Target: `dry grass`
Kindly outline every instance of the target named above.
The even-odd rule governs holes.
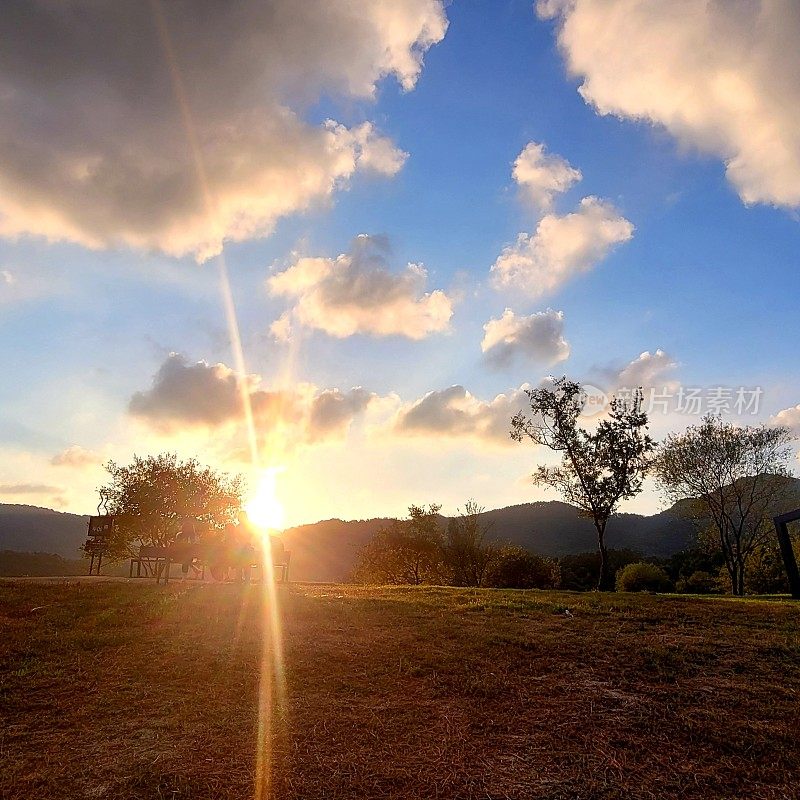
[[[288,703],[273,736],[273,793],[279,798],[794,798],[800,796],[800,632],[800,607],[785,603],[559,593],[303,586],[281,588],[281,613],[285,636]],[[258,587],[92,583],[53,584],[0,582],[0,798],[247,798],[253,796],[261,635]]]

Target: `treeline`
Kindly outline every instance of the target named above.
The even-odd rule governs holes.
[[[84,575],[88,572],[88,559],[67,559],[55,554],[39,552],[22,552],[3,550],[0,553],[0,577],[62,577]],[[104,563],[102,571],[103,575],[127,575],[127,566],[118,564]]]
[[[0,576],[4,577],[45,576],[71,576],[85,574],[87,570],[86,562],[81,559],[66,559],[54,554],[35,552],[16,552],[3,549],[0,553]]]
[[[407,519],[394,521],[379,531],[360,553],[352,577],[353,582],[369,584],[408,585],[426,584],[493,588],[591,590],[597,587],[600,574],[600,563],[595,551],[550,558],[529,551],[517,545],[500,543],[491,539],[491,526],[481,522],[482,507],[470,500],[461,513],[444,524],[439,505],[412,505]],[[723,553],[707,543],[677,553],[669,558],[648,557],[630,549],[608,550],[607,566],[612,583],[618,591],[678,592],[696,594],[730,593],[732,588]],[[752,594],[774,594],[788,591],[788,584],[779,549],[765,544],[749,562],[745,574],[745,590]]]
[[[505,588],[556,588],[560,582],[558,561],[532,553],[517,545],[501,544],[489,540],[490,526],[482,523],[480,515],[484,509],[470,500],[462,512],[442,526],[439,505],[419,506],[411,505],[407,519],[394,521],[379,531],[360,553],[352,578],[359,583],[409,585],[429,584]]]

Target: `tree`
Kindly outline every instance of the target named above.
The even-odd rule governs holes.
[[[496,588],[535,589],[550,589],[558,587],[560,582],[560,569],[557,561],[531,552],[517,545],[507,545],[498,549],[487,569],[484,585]]]
[[[483,586],[487,569],[498,549],[486,539],[492,526],[481,521],[481,515],[484,510],[475,500],[470,499],[458,516],[450,519],[447,527],[443,549],[443,558],[449,574],[449,582],[456,586]]]
[[[600,420],[594,430],[586,430],[578,424],[585,396],[581,385],[561,376],[549,387],[526,390],[531,409],[531,417],[520,411],[511,421],[511,438],[521,443],[525,438],[562,454],[560,466],[539,466],[533,476],[534,484],[549,486],[559,491],[566,501],[577,507],[581,514],[591,519],[596,529],[600,564],[598,590],[613,589],[604,537],[608,520],[622,500],[635,496],[641,489],[650,454],[655,446],[647,431],[647,415],[642,409],[642,393],[637,390],[629,400],[617,398],[612,399],[608,416]]]
[[[361,551],[354,573],[354,579],[359,582],[385,584],[411,584],[434,583],[440,581],[443,573],[443,540],[439,517],[440,505],[431,504],[427,507],[414,505],[410,506],[408,518],[404,520],[394,520],[391,524],[377,532],[373,538]]]
[[[701,538],[714,542],[723,556],[733,595],[743,595],[745,587],[745,574],[748,561],[757,550],[766,545],[774,534],[771,518],[792,494],[789,467],[791,433],[788,428],[777,426],[738,426],[709,414],[699,425],[689,427],[684,433],[669,435],[661,445],[653,464],[654,472],[662,490],[671,501],[692,500],[686,505],[701,531]]]
[[[618,571],[615,578],[617,591],[632,592],[666,592],[672,589],[672,583],[664,569],[654,564],[647,562],[636,562],[627,565]]]
[[[157,456],[135,457],[131,464],[122,466],[110,460],[105,466],[111,481],[99,489],[101,498],[105,503],[108,512],[116,517],[115,532],[110,556],[119,559],[132,555],[136,544],[163,546],[173,541],[178,531],[181,518],[188,516],[196,519],[206,528],[220,528],[235,519],[241,509],[242,481],[240,476],[230,476],[201,465],[195,458],[180,462],[175,453],[165,453]]]

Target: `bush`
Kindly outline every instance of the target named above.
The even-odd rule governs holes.
[[[531,553],[520,546],[510,545],[501,548],[487,568],[485,586],[496,588],[541,589],[557,587],[559,582],[559,567],[555,560]]]
[[[596,589],[599,577],[599,554],[596,550],[590,552],[567,555],[560,558],[559,562],[561,577],[560,588],[564,589],[582,591],[590,591]],[[642,553],[626,549],[610,549],[608,553],[609,568],[611,575],[615,576],[618,570],[630,563],[641,561]]]
[[[671,590],[672,585],[666,573],[662,568],[650,563],[639,562],[629,564],[617,572],[616,579],[616,587],[617,591],[634,592],[646,591],[659,592]]]
[[[701,570],[696,570],[687,578],[679,580],[677,586],[678,592],[697,594],[706,594],[715,593],[720,591],[720,587],[718,579],[709,572]]]

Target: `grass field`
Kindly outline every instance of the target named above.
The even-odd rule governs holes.
[[[273,796],[285,798],[795,798],[800,794],[800,603],[546,592],[295,585],[279,589],[286,682],[286,701],[273,712],[268,763]],[[258,586],[128,583],[0,583],[0,798],[253,798],[258,736],[263,611]]]

